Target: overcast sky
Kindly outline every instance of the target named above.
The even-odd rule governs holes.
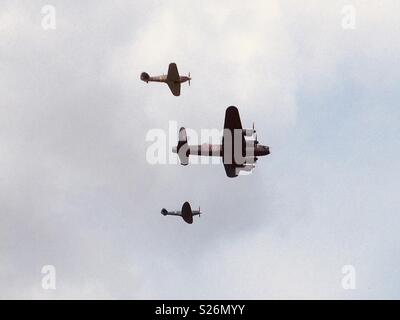
[[[400,90],[399,1],[251,1],[246,4],[242,1],[24,1],[2,0],[0,9],[0,298],[112,298],[186,298],[259,298],[400,298],[400,197]],[[198,131],[203,128],[222,129],[225,110],[230,104],[238,107],[244,126],[251,127],[254,120],[260,142],[271,147],[271,155],[260,159],[252,175],[228,179],[222,165],[151,165],[146,161],[147,131],[156,128],[168,131],[169,120]],[[181,97],[174,97],[165,84],[141,82],[139,76],[143,70],[153,75],[165,73],[171,61],[176,62],[181,74],[192,73],[192,85],[182,84]],[[200,205],[204,214],[189,226],[176,217],[163,217],[160,208],[179,209],[186,200],[196,208]],[[45,265],[56,266],[57,290],[43,290],[41,269]],[[42,6],[52,4],[56,10],[56,30],[43,30]],[[342,286],[342,267],[350,264],[356,269],[356,289],[347,291]],[[345,5],[352,5],[355,15],[355,28],[346,29],[346,14]]]

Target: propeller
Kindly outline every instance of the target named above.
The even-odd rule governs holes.
[[[257,138],[257,134],[256,132],[255,137],[254,143],[256,146],[259,142]]]
[[[189,77],[188,81],[189,87],[190,85],[191,78],[190,75],[190,71],[188,74],[188,79]]]
[[[199,205],[199,219],[201,215],[200,207]]]

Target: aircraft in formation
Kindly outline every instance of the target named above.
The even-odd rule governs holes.
[[[177,153],[182,165],[188,165],[190,155],[207,156],[214,156],[221,157],[225,170],[227,176],[232,178],[238,176],[241,171],[249,172],[253,170],[258,159],[258,157],[270,154],[269,146],[259,144],[254,126],[254,122],[252,129],[243,129],[238,109],[234,106],[231,106],[226,109],[222,142],[220,145],[205,144],[189,146],[185,127],[181,127],[179,133],[179,140],[177,146],[173,148],[172,152]],[[169,63],[168,75],[156,76],[151,76],[145,72],[141,72],[140,79],[145,82],[162,82],[167,84],[174,96],[180,96],[181,84],[188,81],[189,85],[191,80],[190,73],[186,76],[180,76],[177,67],[176,63]],[[189,203],[185,202],[182,207],[182,211],[169,211],[164,208],[160,212],[165,216],[170,215],[177,216],[181,216],[186,223],[193,224],[193,216],[201,214],[200,210],[192,210]]]
[[[169,215],[174,216],[181,216],[184,221],[189,224],[193,224],[193,216],[198,215],[200,218],[201,213],[200,208],[200,206],[198,210],[192,210],[190,205],[189,202],[185,202],[182,207],[181,211],[168,211],[168,210],[164,208],[161,210],[161,214],[165,216]]]
[[[143,81],[147,83],[150,82],[161,82],[166,83],[169,87],[171,91],[174,96],[180,96],[181,83],[188,81],[189,85],[191,80],[190,73],[186,76],[180,76],[177,67],[176,63],[170,63],[169,66],[167,75],[155,76],[150,76],[148,73],[144,72],[141,73],[140,78]]]

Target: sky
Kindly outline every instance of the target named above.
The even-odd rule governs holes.
[[[17,299],[400,299],[400,261],[400,202],[398,194],[400,187],[400,118],[398,85],[400,81],[399,2],[394,0],[370,1],[223,1],[188,2],[184,1],[19,1],[3,0],[0,8],[0,298]],[[227,179],[222,165],[149,164],[145,154],[151,144],[145,137],[152,128],[168,131],[170,121],[194,130],[222,129],[225,110],[230,104],[238,107],[243,125],[250,128],[254,120],[260,143],[270,146],[271,154],[259,160],[253,174]],[[180,97],[174,97],[165,84],[141,82],[139,78],[143,70],[152,75],[166,74],[169,62],[176,62],[181,74],[192,73],[191,87],[183,83]],[[200,205],[204,214],[190,225],[175,217],[165,217],[160,214],[161,207],[177,211],[186,200],[195,208]],[[44,290],[42,268],[47,264],[56,269],[56,289]],[[56,13],[56,29],[43,29],[44,5],[52,5]],[[355,285],[350,289],[343,286],[344,266],[353,266]],[[354,23],[348,27],[349,11]]]

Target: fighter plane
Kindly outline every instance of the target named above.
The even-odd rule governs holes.
[[[177,65],[174,63],[170,63],[169,66],[167,75],[157,76],[151,76],[147,73],[146,72],[142,72],[140,78],[143,81],[147,83],[150,82],[162,82],[167,83],[171,91],[174,96],[180,96],[180,93],[181,83],[188,81],[190,87],[191,76],[190,78],[190,73],[186,76],[180,76],[178,72]]]
[[[165,216],[170,215],[177,216],[181,216],[186,223],[191,224],[193,223],[193,216],[198,215],[200,216],[201,213],[200,208],[200,206],[198,210],[192,210],[190,204],[187,202],[185,202],[182,207],[181,211],[168,211],[168,210],[164,208],[161,210],[161,214]]]
[[[180,128],[178,145],[172,149],[172,152],[177,153],[182,165],[188,165],[189,155],[213,156],[222,157],[223,164],[228,177],[237,177],[241,171],[249,172],[254,169],[258,157],[270,154],[269,146],[260,145],[257,139],[256,132],[253,122],[253,129],[243,129],[240,118],[238,109],[234,106],[226,108],[224,126],[224,131],[221,145],[215,145],[207,144],[188,146],[186,131],[184,127]],[[255,136],[254,140],[244,138]]]

